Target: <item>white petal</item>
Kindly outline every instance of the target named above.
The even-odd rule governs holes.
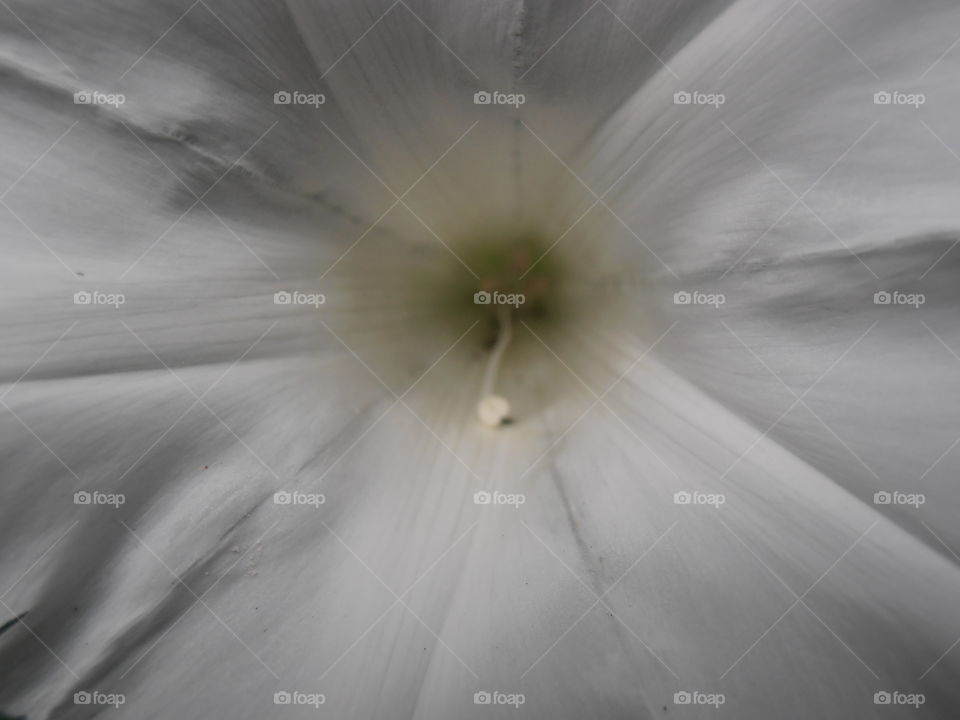
[[[904,507],[881,508],[948,558],[960,545],[954,516],[959,415],[948,399],[960,389],[960,337],[954,329],[956,250],[960,213],[957,202],[960,139],[951,120],[959,98],[953,84],[960,56],[947,51],[955,40],[956,9],[935,7],[916,15],[894,4],[858,3],[737,3],[670,62],[682,81],[663,72],[640,91],[607,126],[583,158],[584,178],[605,188],[643,157],[611,191],[609,205],[630,227],[657,287],[642,298],[664,324],[682,322],[661,351],[676,369],[791,450],[869,504],[877,490],[927,494],[927,504],[919,511]],[[727,302],[719,309],[674,305],[675,291],[722,294]],[[673,92],[724,93],[726,102],[718,107],[674,104]],[[924,93],[927,102],[919,106],[874,104],[874,92]],[[923,295],[922,307],[875,305],[878,290]],[[852,344],[877,322],[858,346]]]
[[[525,694],[524,715],[570,716],[655,713],[683,688],[722,693],[741,712],[800,718],[842,710],[848,716],[868,715],[879,687],[908,687],[937,660],[960,629],[946,600],[960,583],[956,568],[767,439],[723,481],[715,480],[755,438],[751,428],[673,374],[647,361],[567,435],[557,452],[517,478],[536,459],[535,424],[519,425],[513,435],[472,426],[453,434],[441,420],[471,410],[472,397],[451,392],[461,370],[441,365],[410,406],[445,437],[449,450],[405,407],[395,406],[351,451],[355,431],[324,442],[329,424],[306,428],[309,437],[290,441],[285,458],[269,452],[306,412],[288,393],[304,386],[273,378],[258,399],[270,406],[255,432],[243,433],[302,492],[325,492],[321,507],[272,504],[266,472],[257,481],[212,465],[207,478],[197,469],[164,488],[145,488],[117,513],[131,528],[84,519],[84,544],[59,544],[17,588],[12,600],[28,607],[35,592],[45,596],[25,619],[82,678],[75,682],[22,627],[10,639],[38,680],[31,700],[39,710],[89,685],[126,693],[128,707],[197,716],[225,711],[244,716],[270,714],[277,690],[324,693],[330,714],[482,717],[486,709],[472,704],[474,692],[486,690]],[[956,661],[948,654],[925,678],[926,710],[951,707]],[[678,488],[726,494],[722,507],[673,505]],[[521,507],[473,504],[478,487],[525,494]],[[584,399],[548,414],[551,438],[566,430]],[[202,455],[179,440],[157,459],[197,465]],[[428,413],[420,403],[438,389],[450,399],[449,408]],[[65,612],[78,617],[69,631],[53,632]],[[220,680],[212,685],[196,668],[216,665]],[[380,404],[362,418],[364,430],[387,408]],[[245,450],[236,447],[236,470],[250,466]],[[110,556],[89,578],[91,556]],[[783,707],[783,698],[800,693],[804,703]]]

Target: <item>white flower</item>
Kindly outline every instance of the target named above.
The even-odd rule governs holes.
[[[2,204],[0,451],[0,709],[33,718],[73,716],[88,704],[138,718],[387,717],[681,717],[720,706],[739,718],[873,718],[880,703],[905,716],[947,717],[958,708],[958,468],[960,333],[955,319],[960,141],[954,120],[960,11],[945,4],[809,0],[554,3],[366,1],[73,3],[2,2]]]

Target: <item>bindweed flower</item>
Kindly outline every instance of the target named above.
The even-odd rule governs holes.
[[[148,2],[0,0],[2,294],[0,376],[0,711],[29,718],[696,718],[947,718],[960,712],[959,524],[960,330],[956,320],[960,227],[960,132],[957,128],[960,11],[947,2],[878,0],[580,0],[570,2],[383,0],[155,0]]]

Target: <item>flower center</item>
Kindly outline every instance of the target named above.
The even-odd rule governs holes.
[[[646,304],[640,301],[641,267],[636,249],[603,224],[582,222],[572,233],[561,223],[534,225],[492,222],[458,234],[455,222],[443,227],[435,242],[422,235],[417,242],[398,242],[396,236],[366,237],[327,275],[320,286],[330,300],[318,315],[319,335],[326,343],[346,346],[380,382],[420,410],[441,414],[455,404],[488,428],[524,423],[548,408],[577,410],[586,390],[607,387],[635,360],[636,337],[646,325]],[[416,238],[416,228],[402,228]]]
[[[477,410],[479,422],[490,427],[497,427],[511,422],[511,405],[508,399],[496,392],[498,376],[504,357],[520,325],[534,330],[556,320],[559,312],[562,271],[556,257],[549,254],[550,247],[540,236],[531,232],[499,232],[495,234],[466,238],[452,248],[451,261],[442,292],[442,301],[459,314],[472,315],[479,324],[482,348],[488,355]]]

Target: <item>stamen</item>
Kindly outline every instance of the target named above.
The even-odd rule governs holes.
[[[509,307],[501,304],[498,308],[498,335],[486,368],[480,399],[477,408],[478,417],[481,423],[489,427],[497,427],[509,420],[510,412],[510,404],[507,399],[493,392],[496,378],[502,356],[511,339],[511,319]]]

